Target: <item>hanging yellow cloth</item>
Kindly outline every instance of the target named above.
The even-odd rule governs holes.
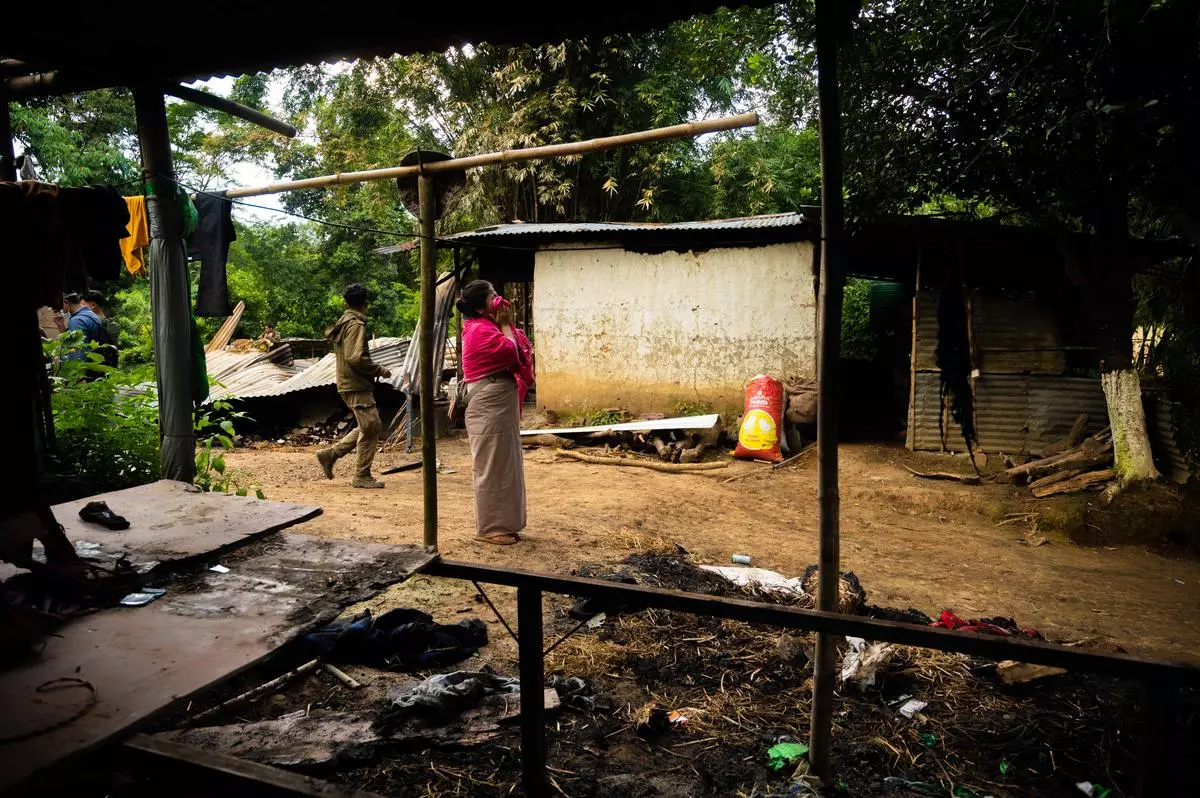
[[[147,216],[144,196],[132,196],[124,198],[128,208],[130,219],[127,228],[129,236],[119,240],[120,247],[128,273],[135,274],[143,270],[144,264],[141,250],[149,244]]]

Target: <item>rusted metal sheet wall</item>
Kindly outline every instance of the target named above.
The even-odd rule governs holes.
[[[979,370],[985,374],[1064,374],[1067,369],[1066,356],[1053,314],[1045,307],[1033,301],[1008,299],[983,295],[976,290],[971,297],[971,328],[979,358]]]
[[[938,370],[936,356],[938,324],[937,319],[937,292],[923,291],[917,295],[917,301],[915,367],[917,372]]]
[[[1190,477],[1190,467],[1177,441],[1174,415],[1177,405],[1163,394],[1147,395],[1145,402],[1156,465],[1165,477],[1179,484],[1187,482]]]
[[[975,380],[976,414],[980,449],[986,453],[1040,454],[1045,446],[1066,436],[1078,415],[1085,412],[1089,416],[1088,433],[1097,432],[1107,424],[1107,412],[1099,379],[1050,375],[983,375]],[[915,432],[908,445],[916,450],[941,451],[942,443],[939,431],[940,399],[940,376],[936,373],[918,373],[914,392],[916,416]],[[965,450],[960,427],[947,417],[945,427],[946,449],[953,451]]]

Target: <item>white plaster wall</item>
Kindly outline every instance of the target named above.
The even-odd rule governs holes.
[[[815,375],[817,318],[810,242],[800,242],[759,247],[714,249],[702,252],[642,254],[616,249],[561,249],[536,253],[534,280],[534,320],[539,404],[555,411],[619,407],[638,412],[671,412],[677,401],[708,402],[724,412],[740,412],[744,382],[765,372],[783,378],[811,378]]]

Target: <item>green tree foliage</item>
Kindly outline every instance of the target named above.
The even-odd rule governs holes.
[[[802,205],[820,205],[819,141],[815,130],[784,125],[774,125],[757,129],[753,135],[730,138],[713,145],[708,167],[711,177],[709,212],[713,217],[721,217],[794,211]]]
[[[94,346],[84,345],[81,333],[71,332],[43,344],[49,362],[52,392],[51,402],[57,436],[56,469],[63,473],[81,474],[99,491],[117,490],[151,481],[157,477],[159,467],[157,409],[152,372],[146,369],[119,371],[101,365],[102,357],[94,352]],[[82,350],[88,353],[84,359],[63,359],[64,355]],[[99,375],[100,379],[86,379]]]
[[[1097,319],[1106,368],[1128,368],[1133,306],[1126,239],[1137,227],[1143,206],[1159,218],[1178,216],[1186,201],[1168,187],[1168,173],[1196,174],[1196,148],[1181,145],[1180,130],[1194,130],[1200,105],[1194,86],[1200,74],[1195,10],[1188,3],[1115,0],[1100,5],[1084,0],[1039,5],[1010,0],[960,1],[908,0],[900,3],[873,3],[861,16],[846,71],[846,133],[849,194],[858,215],[914,210],[949,194],[967,203],[985,203],[1000,213],[1061,232],[1092,232],[1104,241],[1098,251],[1073,251],[1064,243],[1064,257]]]

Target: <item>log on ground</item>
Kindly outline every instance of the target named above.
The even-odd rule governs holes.
[[[723,469],[729,465],[725,462],[677,464],[645,461],[628,458],[621,458],[594,456],[572,451],[560,451],[557,455],[592,464],[611,465],[630,467],[637,467],[669,473],[682,473]]]
[[[1047,486],[1033,490],[1033,495],[1038,498],[1044,498],[1049,496],[1074,493],[1084,490],[1091,486],[1111,481],[1115,476],[1114,471],[1110,468],[1102,470],[1084,473],[1070,479]]]

